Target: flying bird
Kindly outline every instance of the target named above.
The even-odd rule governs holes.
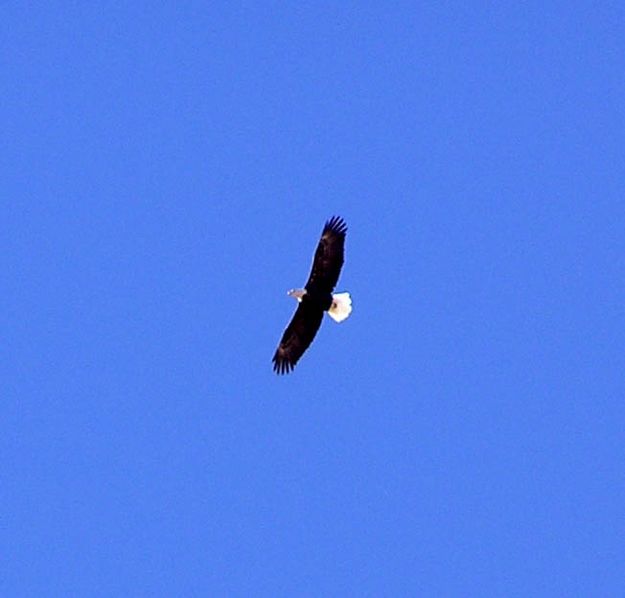
[[[278,375],[292,371],[296,364],[313,340],[321,324],[324,311],[337,322],[345,320],[352,311],[352,302],[349,292],[332,294],[337,283],[344,260],[344,245],[347,227],[342,218],[334,216],[325,224],[314,256],[311,273],[304,289],[291,289],[287,294],[297,300],[298,306],[292,319],[285,331],[273,358],[273,369]]]

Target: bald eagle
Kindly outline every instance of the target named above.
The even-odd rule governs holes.
[[[344,260],[344,244],[347,228],[342,218],[335,216],[325,223],[314,257],[310,275],[304,289],[291,289],[287,294],[298,301],[298,307],[283,335],[273,358],[273,370],[280,375],[291,371],[313,340],[321,324],[324,310],[337,322],[341,322],[348,317],[352,310],[350,293],[332,293],[337,283]]]

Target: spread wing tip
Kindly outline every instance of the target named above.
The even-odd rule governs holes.
[[[273,370],[276,374],[281,375],[288,373],[294,369],[294,364],[291,363],[286,359],[275,356],[272,361],[273,361]]]
[[[345,222],[342,217],[336,216],[332,216],[326,223],[324,227],[324,233],[330,231],[334,232],[338,234],[343,235],[347,232],[348,228]]]

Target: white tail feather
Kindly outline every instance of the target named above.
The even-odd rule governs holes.
[[[333,294],[333,301],[332,305],[328,311],[329,316],[333,318],[336,322],[340,322],[346,319],[350,314],[352,310],[352,301],[349,293],[347,292],[341,293]]]

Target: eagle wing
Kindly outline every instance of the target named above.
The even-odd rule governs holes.
[[[323,311],[307,302],[301,302],[285,331],[273,358],[273,369],[276,373],[281,374],[290,372],[313,340],[321,324]]]
[[[315,288],[324,292],[331,292],[336,286],[344,259],[344,245],[347,227],[342,218],[334,216],[324,226],[321,237],[314,256],[312,268],[308,281],[304,287],[308,290]]]

